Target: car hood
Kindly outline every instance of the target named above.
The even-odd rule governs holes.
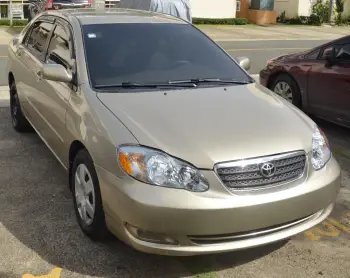
[[[268,155],[298,150],[310,151],[313,128],[313,123],[306,115],[283,99],[261,86],[254,83],[246,85],[160,91],[113,93],[98,93],[98,98],[132,133],[140,144],[162,150],[172,155],[187,161],[202,169],[212,169],[214,164],[221,162]]]

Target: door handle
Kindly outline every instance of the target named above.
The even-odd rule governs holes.
[[[36,74],[37,78],[37,80],[38,82],[42,80],[43,77],[42,72],[40,69]]]

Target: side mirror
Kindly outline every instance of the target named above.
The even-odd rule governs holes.
[[[334,65],[336,53],[335,50],[335,48],[330,48],[325,50],[323,55],[326,62],[326,67],[332,67],[330,66]]]
[[[41,71],[42,73],[42,77],[47,80],[62,82],[68,83],[72,81],[72,74],[67,71],[62,65],[56,64],[44,64]]]
[[[236,60],[241,67],[247,71],[249,70],[251,66],[251,62],[249,58],[245,57],[236,57]]]

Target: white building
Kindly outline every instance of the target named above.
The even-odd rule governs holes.
[[[290,17],[289,18],[297,16],[297,15],[302,16],[308,16],[311,14],[312,6],[317,1],[315,0],[275,0],[275,4],[274,8],[277,12],[279,14],[284,12],[285,10],[286,16],[286,17]]]
[[[203,18],[232,18],[236,17],[236,0],[214,0],[216,1],[208,0],[190,0],[190,2],[192,10],[192,17]]]

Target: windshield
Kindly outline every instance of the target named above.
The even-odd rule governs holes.
[[[167,84],[174,81],[197,79],[217,79],[250,82],[250,77],[223,51],[214,43],[194,27],[186,24],[142,24],[125,23],[121,24],[105,24],[83,25],[83,32],[89,76],[93,87],[111,86],[124,83],[151,84]]]

